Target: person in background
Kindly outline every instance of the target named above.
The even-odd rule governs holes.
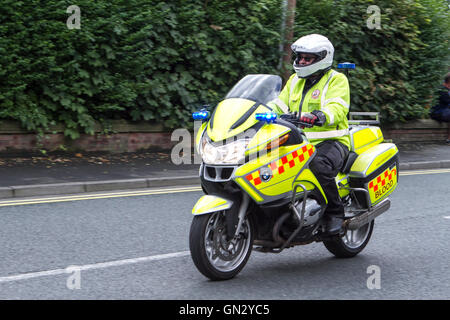
[[[439,97],[438,104],[434,106],[431,110],[430,115],[431,118],[440,122],[447,122],[448,124],[447,138],[446,143],[450,145],[450,72],[444,77],[444,82],[441,88],[438,92]]]

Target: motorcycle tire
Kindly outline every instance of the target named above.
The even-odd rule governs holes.
[[[364,226],[363,226],[356,230],[347,230],[344,236],[336,236],[328,240],[324,240],[323,242],[328,251],[334,255],[338,258],[350,258],[355,256],[361,252],[365,248],[371,237],[373,231],[374,225],[374,220]]]
[[[223,211],[214,213],[202,215],[194,217],[191,225],[189,237],[189,243],[192,260],[199,271],[208,278],[215,281],[220,280],[227,280],[233,278],[240,272],[247,262],[252,251],[254,235],[254,229],[252,220],[247,217],[244,221],[243,226],[242,238],[237,240],[233,247],[237,251],[233,253],[228,249],[226,238],[226,222],[225,217],[226,211]]]

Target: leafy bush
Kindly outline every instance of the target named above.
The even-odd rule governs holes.
[[[356,63],[357,69],[350,72],[351,100],[351,111],[380,111],[384,122],[403,121],[422,117],[427,113],[426,105],[430,105],[435,88],[442,82],[442,75],[446,72],[449,55],[448,47],[449,31],[449,12],[447,2],[440,0],[413,1],[409,0],[387,0],[367,1],[363,0],[317,1],[306,0],[298,3],[297,12],[296,37],[315,32],[327,36],[335,46],[335,62],[350,61]],[[369,5],[376,5],[380,8],[381,18],[380,29],[369,29],[367,21],[374,12],[367,13]]]
[[[275,73],[278,64],[281,18],[281,1],[268,0],[232,1],[135,0],[96,1],[80,0],[76,3],[81,11],[81,28],[69,30],[66,23],[70,15],[66,11],[73,1],[50,0],[45,2],[36,0],[22,1],[4,0],[0,9],[0,118],[18,119],[26,129],[41,131],[54,124],[64,123],[66,136],[77,138],[80,132],[93,133],[95,121],[103,122],[116,118],[162,122],[167,129],[190,123],[191,109],[204,102],[215,104],[243,74],[259,72]]]
[[[42,132],[55,124],[63,124],[68,137],[77,138],[80,133],[93,133],[96,121],[107,125],[109,119],[122,119],[163,123],[166,128],[189,126],[191,111],[206,101],[214,106],[239,78],[249,73],[278,73],[280,54],[283,0],[190,0],[116,0],[104,1],[79,0],[75,3],[81,8],[81,29],[68,29],[66,22],[70,15],[66,10],[73,2],[68,0],[28,1],[3,0],[0,10],[0,119],[17,119],[30,131]],[[328,36],[336,46],[336,61],[354,61],[358,68],[351,76],[352,110],[381,111],[385,119],[404,120],[420,117],[426,112],[425,105],[430,105],[434,89],[442,80],[448,61],[449,16],[445,0],[381,0],[377,1],[349,0],[297,1],[295,37],[314,32]],[[368,30],[366,23],[369,4],[378,4],[382,15],[380,30]]]

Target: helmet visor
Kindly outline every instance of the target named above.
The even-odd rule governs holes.
[[[326,51],[323,51],[315,53],[305,52],[295,52],[296,56],[295,60],[295,64],[299,66],[305,66],[310,65],[319,61],[323,59],[326,55]]]

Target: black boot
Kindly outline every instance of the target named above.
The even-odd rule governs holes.
[[[332,236],[337,235],[343,230],[344,215],[330,215],[326,217],[326,222],[324,235],[328,236]]]

